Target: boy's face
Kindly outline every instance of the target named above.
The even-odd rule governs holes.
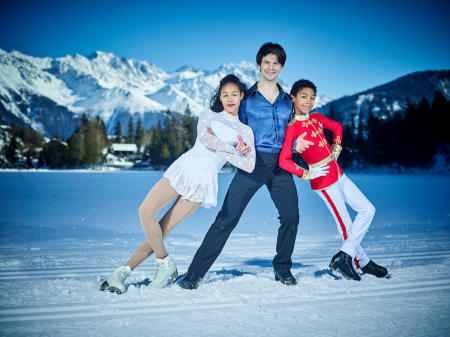
[[[277,81],[279,73],[283,68],[276,55],[272,54],[268,54],[261,59],[261,64],[257,66],[261,73],[261,77],[268,81]]]
[[[310,88],[301,88],[303,89],[299,90],[296,96],[291,95],[291,98],[293,102],[296,114],[308,114],[310,110],[314,107],[315,98],[316,96],[314,90]]]

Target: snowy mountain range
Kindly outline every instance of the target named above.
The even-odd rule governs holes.
[[[345,96],[327,103],[317,109],[317,111],[327,115],[333,106],[334,115],[345,124],[351,123],[352,118],[359,118],[360,112],[364,121],[371,110],[376,117],[385,118],[397,112],[405,111],[408,104],[418,105],[422,99],[426,98],[431,103],[433,100],[435,91],[440,91],[449,101],[450,97],[450,70],[442,70],[440,71],[425,71],[412,73],[387,83],[364,91],[350,96]]]
[[[100,116],[107,125],[108,133],[113,133],[117,121],[119,120],[125,134],[130,116],[136,119],[141,116],[145,128],[149,128],[159,120],[167,109],[183,113],[188,105],[194,115],[198,115],[204,108],[209,106],[209,100],[219,84],[219,80],[227,74],[234,74],[250,87],[259,79],[259,72],[255,64],[246,62],[224,64],[212,71],[201,70],[190,66],[184,66],[171,73],[166,72],[157,66],[146,61],[122,58],[110,53],[97,51],[87,57],[77,54],[54,59],[32,57],[16,51],[6,52],[0,48],[0,124],[12,124],[27,125],[47,136],[52,136],[57,132],[66,137],[72,133],[83,112],[90,117]],[[330,100],[325,97],[319,98],[319,105]],[[289,90],[289,86],[281,83],[284,89]]]

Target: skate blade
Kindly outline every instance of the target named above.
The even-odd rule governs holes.
[[[336,280],[340,280],[342,279],[342,275],[341,273],[337,273],[336,270],[332,269],[324,269],[324,272],[332,277]]]
[[[341,279],[344,279],[354,281],[359,281],[361,280],[350,278],[352,277],[349,277],[343,273],[342,273],[340,269],[338,267],[337,269],[331,268],[331,270],[333,270],[338,273],[341,277]]]
[[[120,289],[113,287],[109,287],[107,290],[112,293],[115,293],[120,295],[121,293],[122,295],[122,291]]]
[[[101,284],[100,289],[102,291],[104,291],[108,289],[109,287],[109,285],[107,281],[105,281]]]
[[[122,294],[122,291],[119,289],[115,287],[110,287],[107,281],[104,281],[101,285],[99,290],[103,291],[107,291],[118,294]]]
[[[168,287],[172,286],[173,284],[177,282],[177,281],[180,277],[177,270],[175,270],[175,271],[170,277],[167,284]]]

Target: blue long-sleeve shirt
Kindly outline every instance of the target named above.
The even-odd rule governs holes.
[[[257,89],[257,82],[252,87],[247,90],[246,96],[240,104],[239,115],[241,122],[250,126],[254,133],[255,139],[255,147],[256,151],[272,153],[279,153],[282,147],[285,135],[286,128],[291,116],[292,108],[292,102],[289,95],[277,84],[279,90],[279,94],[273,104],[268,101]]]

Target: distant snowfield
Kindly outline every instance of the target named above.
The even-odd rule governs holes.
[[[447,194],[450,189],[450,176],[416,175],[348,174],[378,209],[374,221],[362,244],[366,251],[373,260],[389,268],[392,279],[379,279],[363,274],[361,282],[335,280],[323,272],[340,245],[335,224],[322,201],[311,191],[306,183],[296,180],[299,192],[301,217],[294,256],[293,272],[299,282],[298,286],[288,287],[274,281],[271,263],[274,254],[278,223],[276,211],[265,188],[261,189],[252,200],[220,256],[197,290],[189,291],[175,286],[160,290],[149,289],[148,285],[155,272],[153,256],[136,269],[128,281],[128,292],[120,295],[98,291],[102,278],[126,260],[144,239],[137,212],[140,203],[151,186],[162,176],[162,172],[123,172],[119,174],[103,172],[0,172],[0,336],[446,336],[450,335],[450,211]],[[218,208],[200,209],[179,226],[167,240],[167,248],[177,263],[179,272],[185,272],[203,237],[218,212]],[[219,175],[219,206],[234,173]]]

